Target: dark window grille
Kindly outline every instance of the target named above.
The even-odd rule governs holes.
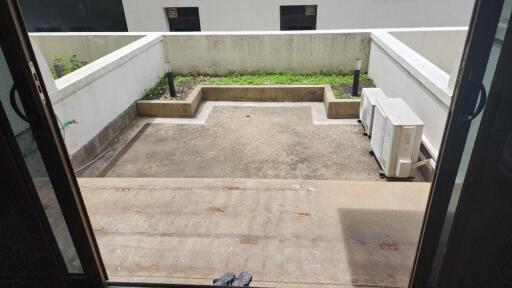
[[[166,8],[166,12],[169,22],[169,27],[170,31],[178,32],[195,31],[201,31],[200,24],[199,12],[197,7],[182,7],[178,8]]]
[[[294,30],[316,30],[316,25],[317,5],[294,5],[292,6],[280,6],[281,31]]]

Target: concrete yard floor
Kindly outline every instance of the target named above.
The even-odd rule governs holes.
[[[179,124],[165,123],[144,125],[128,143],[95,175],[89,171],[81,176],[130,177],[152,177],[175,178],[185,177],[208,178],[228,178],[346,180],[379,181],[378,166],[374,158],[369,156],[370,140],[363,135],[360,125],[343,124],[329,125],[314,125],[312,121],[312,112],[310,107],[214,107],[205,124]]]
[[[114,281],[124,281],[210,284],[212,279],[227,271],[251,271],[254,275],[254,286],[285,287],[385,287],[407,287],[428,195],[429,183],[406,183],[388,182],[234,179],[99,178],[78,178],[81,189],[110,279]]]

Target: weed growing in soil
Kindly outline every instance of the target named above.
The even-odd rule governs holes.
[[[331,85],[335,98],[351,98],[352,74],[321,73],[313,74],[279,73],[268,73],[246,74],[232,73],[227,75],[219,76],[197,75],[193,74],[183,75],[176,75],[174,79],[176,90],[178,95],[177,100],[183,99],[198,85]],[[152,88],[145,91],[144,99],[171,99],[167,87],[167,81],[166,77],[162,77],[158,84]],[[360,81],[360,88],[371,87],[375,87],[372,81],[366,74],[362,74]]]
[[[54,61],[60,64],[62,68],[63,74],[63,76],[72,72],[88,64],[88,62],[83,60],[79,59],[77,55],[73,55],[68,57],[66,56],[55,56]],[[54,70],[53,66],[52,66],[51,70],[53,78],[56,79],[58,78],[56,73]]]

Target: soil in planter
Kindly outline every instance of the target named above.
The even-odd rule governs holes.
[[[243,75],[237,73],[221,76],[193,75],[176,75],[174,79],[177,98],[170,97],[169,90],[167,86],[167,78],[164,76],[155,87],[147,90],[143,99],[154,100],[184,100],[197,85],[330,85],[333,90],[334,96],[339,99],[356,98],[351,96],[352,86],[352,75],[328,74],[314,74],[306,75],[287,73],[265,73],[249,75]],[[363,87],[375,87],[372,80],[365,75],[361,75],[359,91],[359,96]]]
[[[175,80],[176,97],[171,97],[169,90],[168,85],[167,77],[164,75],[156,85],[150,89],[146,89],[143,99],[150,100],[185,100],[188,95],[197,84],[191,83],[181,83],[177,84]]]
[[[359,98],[357,97],[353,97],[351,96],[352,92],[352,83],[349,84],[345,83],[339,83],[341,84],[336,84],[332,85],[331,83],[331,87],[336,98],[342,99]],[[364,88],[371,88],[375,87],[375,86],[372,80],[366,77],[360,79],[359,87],[358,91],[358,95],[361,95],[363,87]],[[335,92],[333,91],[337,91],[337,93]]]

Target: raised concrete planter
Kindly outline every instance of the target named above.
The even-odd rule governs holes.
[[[323,101],[324,90],[324,86],[320,85],[274,85],[270,86],[252,85],[243,85],[241,86],[202,86],[202,94],[203,100],[212,101],[228,101],[281,102],[319,102]]]
[[[201,101],[202,90],[202,86],[197,86],[188,96],[185,100],[136,100],[136,107],[138,112],[140,116],[155,117],[182,118],[190,118],[194,117],[196,111]]]
[[[140,100],[136,101],[137,110],[140,116],[155,117],[193,118],[198,108],[201,101],[237,101],[268,102],[324,102],[326,109],[328,118],[357,118],[359,109],[359,99],[336,99],[333,94],[331,87],[327,85],[284,85],[280,86],[197,86],[189,95],[185,100]]]
[[[332,90],[330,86],[325,86],[324,101],[327,117],[331,119],[336,118],[359,118],[359,111],[360,99],[336,99],[333,94]]]

